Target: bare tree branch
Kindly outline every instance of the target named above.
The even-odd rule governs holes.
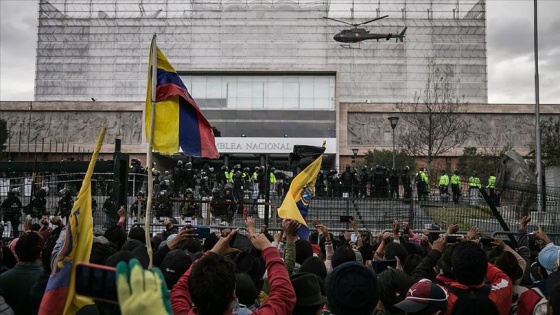
[[[425,89],[420,93],[415,93],[410,103],[403,103],[396,106],[401,114],[401,118],[408,124],[408,128],[402,133],[398,144],[409,154],[426,156],[428,169],[430,171],[430,165],[434,157],[441,155],[463,144],[473,134],[471,121],[466,117],[467,107],[463,97],[457,97],[457,87],[458,83],[451,65],[438,65],[434,58],[428,58],[428,76]]]

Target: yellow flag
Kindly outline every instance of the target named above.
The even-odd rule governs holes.
[[[67,223],[64,243],[58,254],[40,306],[39,315],[77,314],[78,310],[85,306],[93,303],[91,299],[77,296],[75,290],[76,264],[80,262],[89,262],[92,247],[93,237],[93,226],[91,184],[91,178],[103,141],[106,130],[104,125],[98,139],[79,193],[75,202]]]
[[[295,220],[307,227],[306,220],[307,213],[302,214],[297,204],[302,198],[302,194],[306,188],[309,191],[314,193],[315,183],[322,164],[322,155],[321,155],[310,164],[292,180],[289,190],[278,211],[278,217]],[[306,205],[305,206],[305,211],[306,213]]]

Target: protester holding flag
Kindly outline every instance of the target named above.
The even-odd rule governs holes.
[[[49,279],[41,304],[39,311],[40,315],[76,314],[79,309],[85,306],[93,303],[91,299],[77,296],[75,290],[75,270],[77,262],[89,262],[93,239],[93,225],[91,187],[91,177],[102,145],[106,130],[105,125],[101,131],[92,157],[86,174],[82,183],[81,189],[75,202],[68,220],[64,237],[58,245],[59,251],[53,251],[52,268],[52,273]]]
[[[290,154],[290,164],[294,164],[299,166],[307,162],[312,161],[309,165],[292,180],[289,190],[282,204],[278,210],[278,217],[295,220],[303,225],[298,231],[298,236],[302,239],[308,240],[310,232],[306,222],[309,205],[314,192],[316,180],[322,165],[322,155],[325,149],[324,144],[323,147],[301,146],[294,146],[294,152]]]

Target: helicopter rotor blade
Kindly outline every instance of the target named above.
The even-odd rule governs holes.
[[[386,16],[383,16],[370,20],[357,24],[353,24],[356,26],[367,24],[378,20],[383,19],[387,17],[388,17],[388,15],[384,15]]]
[[[322,17],[325,19],[331,20],[346,24],[352,26],[356,25],[355,24],[349,23],[345,21],[340,20],[328,17]]]

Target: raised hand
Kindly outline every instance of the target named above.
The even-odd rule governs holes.
[[[522,217],[519,222],[519,229],[525,229],[527,225],[531,220],[531,218],[528,214],[527,216]]]
[[[442,253],[445,251],[447,244],[446,239],[445,237],[441,237],[435,241],[432,246],[432,250],[436,250]]]
[[[253,244],[254,247],[258,250],[262,251],[268,247],[273,247],[269,240],[262,234],[258,233],[256,234],[249,235],[249,238]]]
[[[229,245],[232,238],[238,233],[238,229],[235,229],[229,233],[225,236],[221,237],[211,250],[213,252],[219,255],[224,255],[235,252],[237,252],[240,250],[230,247],[230,245]],[[250,235],[249,238],[251,238]]]
[[[452,224],[448,226],[447,230],[447,234],[454,234],[458,232],[459,230],[459,225],[457,224]]]
[[[251,217],[250,216],[246,218],[245,224],[246,226],[250,235],[255,234],[255,220]]]

